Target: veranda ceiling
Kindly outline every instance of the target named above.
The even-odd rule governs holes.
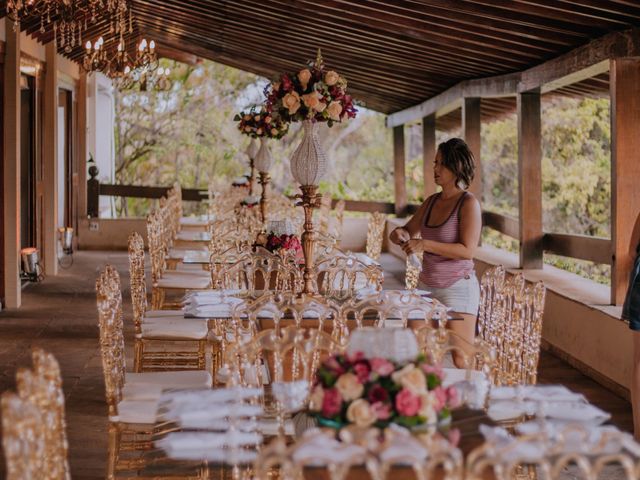
[[[370,108],[385,113],[398,111],[438,94],[461,81],[521,71],[573,49],[607,33],[640,25],[640,2],[633,0],[404,0],[136,0],[132,1],[137,24],[133,36],[154,38],[159,45],[186,52],[271,78],[284,71],[296,71],[321,48],[328,66],[346,76],[352,93]],[[23,28],[45,43],[53,36],[50,30],[41,35],[38,22],[23,23]],[[591,93],[606,90],[607,81],[581,83],[578,88]],[[86,38],[94,39],[104,25],[92,25]],[[77,48],[68,55],[75,60],[81,60],[83,49]]]

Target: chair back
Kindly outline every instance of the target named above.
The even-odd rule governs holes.
[[[378,291],[382,290],[383,272],[380,266],[376,265],[367,265],[360,260],[349,255],[340,256],[328,257],[318,262],[316,266],[318,284],[320,293],[325,296],[337,299],[346,299],[353,296],[359,290],[367,289]]]
[[[369,218],[367,234],[366,248],[366,252],[368,256],[375,260],[379,259],[381,254],[386,220],[386,215],[379,212],[373,212]]]
[[[2,441],[6,467],[6,480],[23,480],[44,478],[46,449],[46,444],[44,423],[38,407],[29,401],[12,392],[6,392],[1,395],[0,401],[2,416]]]
[[[117,406],[122,397],[122,390],[124,386],[126,369],[125,346],[123,331],[122,298],[120,288],[120,280],[118,272],[114,267],[107,265],[97,280],[96,284],[100,337],[100,345],[105,383],[106,397],[110,418],[117,418]]]

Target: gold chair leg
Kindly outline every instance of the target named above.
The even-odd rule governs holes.
[[[139,373],[143,371],[144,346],[143,340],[136,337],[134,348],[134,372]]]
[[[107,480],[111,480],[115,479],[116,470],[118,461],[119,452],[120,432],[118,427],[110,423],[108,427],[108,452],[107,475]]]

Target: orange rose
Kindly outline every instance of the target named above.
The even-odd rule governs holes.
[[[289,114],[292,115],[296,113],[300,107],[300,97],[297,92],[293,91],[286,94],[283,98],[282,102],[284,107],[288,109]]]
[[[316,110],[319,103],[320,103],[317,92],[313,92],[302,96],[304,103],[309,109],[313,109]]]
[[[332,120],[339,121],[340,119],[340,115],[342,112],[342,106],[339,102],[335,101],[332,101],[327,108],[327,109],[329,116]]]
[[[326,109],[327,105],[327,104],[321,101],[320,101],[316,107],[315,108],[316,111],[320,113],[324,111]]]

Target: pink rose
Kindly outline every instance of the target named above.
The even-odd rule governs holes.
[[[395,369],[394,365],[389,361],[385,359],[381,358],[374,358],[370,360],[372,371],[381,376],[389,376]]]
[[[380,402],[375,403],[371,404],[371,410],[378,420],[387,420],[391,415],[391,405]]]
[[[441,380],[443,377],[444,373],[442,367],[438,365],[432,365],[425,363],[421,366],[425,374],[434,374],[440,378]]]
[[[365,383],[368,381],[369,377],[371,371],[369,365],[365,362],[359,362],[354,365],[354,371],[358,379],[361,383]]]
[[[340,364],[335,357],[331,357],[325,361],[324,366],[337,376],[342,375],[340,374],[344,373],[344,369]]]
[[[447,392],[445,388],[439,386],[433,390],[433,393],[435,398],[434,409],[439,412],[443,408],[447,405]]]
[[[333,417],[340,413],[342,405],[342,398],[340,394],[336,388],[332,388],[324,391],[324,396],[322,400],[322,415],[328,418]]]
[[[455,428],[457,429],[451,429],[448,434],[448,440],[451,445],[455,447],[458,445],[461,437],[461,433],[459,429]]]
[[[446,388],[447,403],[449,407],[454,408],[458,407],[460,404],[460,398],[457,389],[453,386],[449,386],[451,387]]]
[[[396,408],[401,415],[411,417],[416,415],[420,409],[421,404],[420,397],[416,395],[406,388],[403,388],[397,395],[395,400]]]

